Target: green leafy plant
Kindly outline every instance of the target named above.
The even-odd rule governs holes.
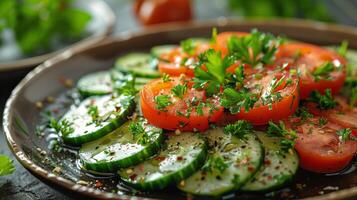
[[[48,51],[55,48],[55,43],[62,42],[67,42],[75,40],[83,35],[87,24],[91,18],[90,14],[82,10],[72,7],[74,0],[52,0],[48,1],[42,0],[25,0],[21,1],[9,0],[0,0],[0,33],[6,29],[11,29],[19,46],[24,54],[36,54]]]
[[[332,96],[331,91],[330,89],[326,89],[324,95],[320,94],[318,91],[314,91],[312,92],[310,98],[307,100],[317,103],[317,107],[320,109],[326,110],[327,109],[331,109],[335,108],[337,104],[333,97]]]
[[[13,163],[13,161],[8,157],[4,155],[0,155],[0,176],[2,176],[12,174],[15,169]]]

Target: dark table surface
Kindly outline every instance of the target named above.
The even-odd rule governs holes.
[[[0,178],[0,200],[15,200],[19,199],[24,200],[42,200],[61,199],[66,200],[73,199],[61,193],[44,184],[32,175],[18,163],[8,148],[3,134],[2,125],[0,131],[0,154],[4,154],[10,156],[14,161],[16,171],[11,175]],[[128,0],[107,0],[116,13],[118,19],[114,33],[115,34],[128,30],[134,30],[139,28],[139,26],[132,15],[130,1]],[[217,0],[211,0],[209,4],[201,4],[202,0],[195,0],[195,18],[201,20],[215,18],[222,16],[230,16],[231,14],[226,12],[227,3],[225,1]],[[17,71],[15,72],[0,73],[0,111],[1,117],[6,99],[10,96],[11,91],[27,72],[28,71]],[[338,13],[334,16],[339,20],[347,24],[351,24],[356,25],[356,21],[345,19],[343,13]],[[2,124],[2,117],[0,118],[0,124]]]

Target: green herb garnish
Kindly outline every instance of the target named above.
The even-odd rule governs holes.
[[[155,102],[158,110],[163,111],[164,111],[166,107],[172,104],[171,100],[169,99],[171,99],[169,95],[158,95],[160,96],[156,96],[154,99]]]
[[[346,53],[348,49],[348,42],[347,40],[343,40],[341,44],[337,51],[337,52],[340,56],[345,57]]]
[[[97,122],[99,118],[99,114],[98,107],[95,105],[90,105],[88,108],[87,112],[91,117],[93,122]]]
[[[234,55],[236,59],[248,64],[255,66],[260,63],[265,64],[270,64],[273,60],[278,47],[279,47],[282,42],[282,38],[277,38],[270,34],[261,33],[254,29],[249,36],[239,37],[233,36],[228,40],[227,45],[230,54]]]
[[[349,139],[352,132],[350,128],[345,128],[347,129],[343,129],[336,131],[336,134],[340,136],[341,141],[343,141],[343,142],[348,140]]]
[[[174,96],[176,96],[180,98],[181,99],[182,99],[187,90],[187,86],[186,84],[180,85],[182,84],[179,84],[175,86],[170,90],[173,92]]]
[[[352,107],[356,104],[357,98],[357,87],[353,87],[351,90],[351,92],[349,102],[350,107]]]
[[[303,120],[305,120],[312,117],[314,116],[309,112],[308,111],[305,107],[299,107],[294,114],[296,117],[299,117]]]
[[[13,173],[15,169],[14,164],[13,166],[13,161],[8,157],[4,155],[0,155],[0,176],[8,175]]]
[[[221,105],[224,107],[229,109],[232,114],[235,114],[240,112],[243,107],[246,113],[247,112],[252,108],[254,107],[254,105],[258,100],[258,99],[255,94],[249,92],[247,89],[243,88],[241,90],[237,91],[234,89],[230,88],[226,88],[223,93],[221,100]]]
[[[66,136],[74,132],[74,128],[72,127],[73,123],[68,121],[67,119],[60,120],[58,123],[54,118],[51,118],[50,123],[50,127],[54,129],[57,133],[61,133],[63,135],[61,136]]]
[[[202,170],[208,172],[212,172],[216,170],[217,170],[221,173],[223,173],[228,167],[228,165],[220,155],[214,155],[210,156],[206,163],[203,167]]]
[[[316,90],[311,93],[311,97],[307,100],[317,103],[317,107],[320,109],[326,110],[327,109],[331,109],[335,108],[337,104],[335,100],[333,98],[331,94],[331,89],[326,89],[325,91],[325,95],[322,95],[317,91]]]
[[[180,45],[183,51],[188,54],[191,55],[193,55],[195,52],[196,45],[194,40],[192,39],[187,39],[182,41],[181,41]]]
[[[230,134],[236,136],[240,139],[244,139],[246,135],[252,133],[253,127],[250,123],[244,120],[238,120],[233,124],[229,124],[223,128],[225,134]]]
[[[142,124],[143,123],[137,122],[131,122],[129,126],[129,130],[132,134],[133,135],[133,139],[139,144],[140,144],[144,145],[148,143],[150,139],[148,135],[147,135],[145,130]]]
[[[270,136],[276,137],[280,137],[282,138],[280,142],[281,149],[286,152],[294,147],[295,141],[297,137],[297,136],[296,132],[290,129],[289,131],[281,120],[278,125],[271,121],[270,121],[268,125],[267,134]]]
[[[331,62],[326,62],[316,68],[312,74],[314,77],[316,81],[320,80],[324,78],[327,79],[329,78],[329,74],[334,71],[335,68],[333,63]]]
[[[318,122],[319,126],[323,126],[327,124],[328,122],[328,120],[326,118],[322,117],[321,116],[318,120]]]
[[[171,80],[170,76],[168,74],[164,73],[162,77],[163,82],[165,83],[166,82],[170,82]]]
[[[212,29],[212,35],[210,41],[211,44],[215,44],[217,40],[217,28],[215,27],[213,28]]]

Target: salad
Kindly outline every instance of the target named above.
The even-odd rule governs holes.
[[[316,173],[335,173],[347,168],[356,155],[357,147],[357,110],[354,106],[357,99],[357,90],[354,86],[355,81],[354,70],[349,67],[347,43],[343,42],[340,48],[327,48],[282,38],[254,30],[250,33],[242,32],[223,32],[218,34],[213,28],[212,38],[189,38],[178,44],[161,45],[152,47],[150,53],[133,52],[120,56],[111,70],[97,72],[83,76],[77,83],[76,89],[82,98],[75,103],[57,121],[53,116],[50,120],[50,126],[60,137],[60,141],[67,146],[79,146],[78,158],[83,170],[116,174],[125,186],[141,191],[156,190],[174,186],[184,192],[193,195],[218,197],[235,191],[263,193],[282,188],[294,180],[294,176],[299,168]]]

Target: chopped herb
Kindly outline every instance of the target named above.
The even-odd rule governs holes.
[[[239,174],[234,174],[232,181],[233,184],[235,185],[239,185],[240,183],[240,178]]]
[[[0,155],[0,176],[8,175],[13,173],[15,169],[14,164],[13,166],[13,161],[8,157],[4,155]]]
[[[113,85],[114,91],[118,94],[122,94],[132,96],[136,95],[137,91],[138,92],[135,88],[135,77],[132,75],[130,74],[120,79],[114,80],[114,84]]]
[[[99,114],[98,107],[94,105],[90,105],[88,108],[87,112],[91,117],[93,122],[97,122],[99,117]]]
[[[288,130],[285,126],[285,124],[281,121],[280,120],[279,124],[275,124],[274,122],[270,121],[268,126],[267,133],[270,136],[276,137],[280,137],[282,138],[280,142],[281,149],[286,152],[294,147],[295,141],[297,137],[297,136],[296,132],[292,130]]]
[[[170,82],[171,80],[170,76],[168,74],[164,73],[162,77],[163,82],[165,83],[166,82]]]
[[[251,93],[246,89],[244,88],[238,91],[234,89],[230,88],[226,88],[223,92],[223,94],[221,100],[221,105],[224,107],[229,109],[232,114],[235,114],[240,112],[243,107],[246,113],[247,112],[252,108],[254,107],[254,105],[258,100],[258,99],[255,94]]]
[[[251,64],[249,65],[255,66],[260,63],[267,64],[272,63],[276,53],[277,49],[282,42],[282,38],[277,38],[270,34],[261,33],[254,29],[249,36],[239,37],[234,36],[230,37],[227,43],[228,51],[229,49],[230,54],[234,55],[237,60],[241,60],[244,63]]]
[[[182,99],[187,90],[187,85],[185,84],[183,85],[179,84],[175,86],[171,89],[171,90],[175,96],[180,97],[178,98]]]
[[[208,160],[205,165],[204,165],[202,169],[207,172],[212,172],[216,170],[217,170],[221,173],[222,173],[228,168],[228,164],[224,162],[224,159],[219,155],[211,155]]]
[[[253,128],[251,124],[251,123],[248,122],[244,120],[238,120],[233,124],[229,124],[223,128],[225,134],[229,134],[234,135],[241,139],[244,139],[246,135],[251,133]]]
[[[60,122],[57,121],[53,118],[51,118],[50,121],[50,127],[54,129],[57,133],[61,133],[64,136],[68,135],[74,132],[74,128],[72,127],[73,123],[68,121],[67,119],[60,120]]]
[[[235,78],[236,82],[237,82],[242,85],[244,84],[244,80],[245,76],[244,73],[244,69],[243,65],[240,66],[235,69]]]
[[[212,29],[212,34],[210,42],[211,44],[215,44],[217,40],[217,28],[215,27],[213,28]]]
[[[273,79],[270,85],[270,92],[271,94],[274,93],[274,92],[277,88],[281,86],[285,79],[285,76],[283,76],[278,80],[275,78]]]
[[[184,57],[184,59],[183,57],[180,63],[180,66],[186,66],[186,62],[187,62],[189,58],[188,57]]]
[[[336,134],[340,136],[340,140],[344,142],[345,141],[347,141],[350,137],[350,135],[352,132],[350,128],[345,128],[347,129],[343,129],[336,131]]]
[[[335,100],[333,98],[331,94],[331,89],[326,89],[325,91],[325,95],[322,95],[317,91],[316,90],[311,93],[311,97],[307,100],[317,103],[317,107],[320,109],[326,110],[327,109],[331,109],[335,108],[337,104]]]
[[[209,49],[203,53],[198,56],[199,61],[196,65],[194,72],[195,74],[194,83],[193,87],[197,89],[201,89],[205,88],[208,96],[212,96],[215,93],[219,92],[220,86],[224,83],[226,75],[226,69],[234,63],[234,59],[230,56],[225,56],[222,60],[221,56],[221,52],[213,50],[214,49]],[[201,69],[201,65],[206,65],[207,71]]]
[[[323,79],[327,79],[329,78],[329,74],[334,71],[335,68],[333,63],[331,62],[326,62],[316,68],[312,74],[317,81]]]
[[[194,40],[192,39],[187,39],[182,41],[181,41],[180,45],[183,51],[188,54],[191,55],[193,55],[195,51],[196,46]]]
[[[348,49],[348,42],[347,40],[343,40],[341,44],[337,51],[337,52],[340,56],[345,57],[346,53]]]
[[[319,126],[323,126],[327,124],[328,122],[328,120],[326,118],[322,117],[320,117],[318,121]]]
[[[296,117],[299,117],[303,120],[305,120],[312,117],[314,116],[309,112],[308,111],[305,107],[299,107],[294,114]]]
[[[144,128],[140,122],[131,122],[129,126],[129,130],[132,134],[133,135],[133,139],[139,144],[145,145],[146,144],[149,142],[149,137],[146,133],[145,129]]]
[[[155,103],[156,103],[157,109],[161,110],[159,111],[164,111],[166,107],[172,104],[172,102],[170,100],[170,96],[168,95],[158,95],[160,96],[156,96],[154,99]]]
[[[202,116],[204,114],[203,111],[203,107],[206,105],[202,102],[201,102],[197,105],[196,110],[196,111],[199,116]]]

